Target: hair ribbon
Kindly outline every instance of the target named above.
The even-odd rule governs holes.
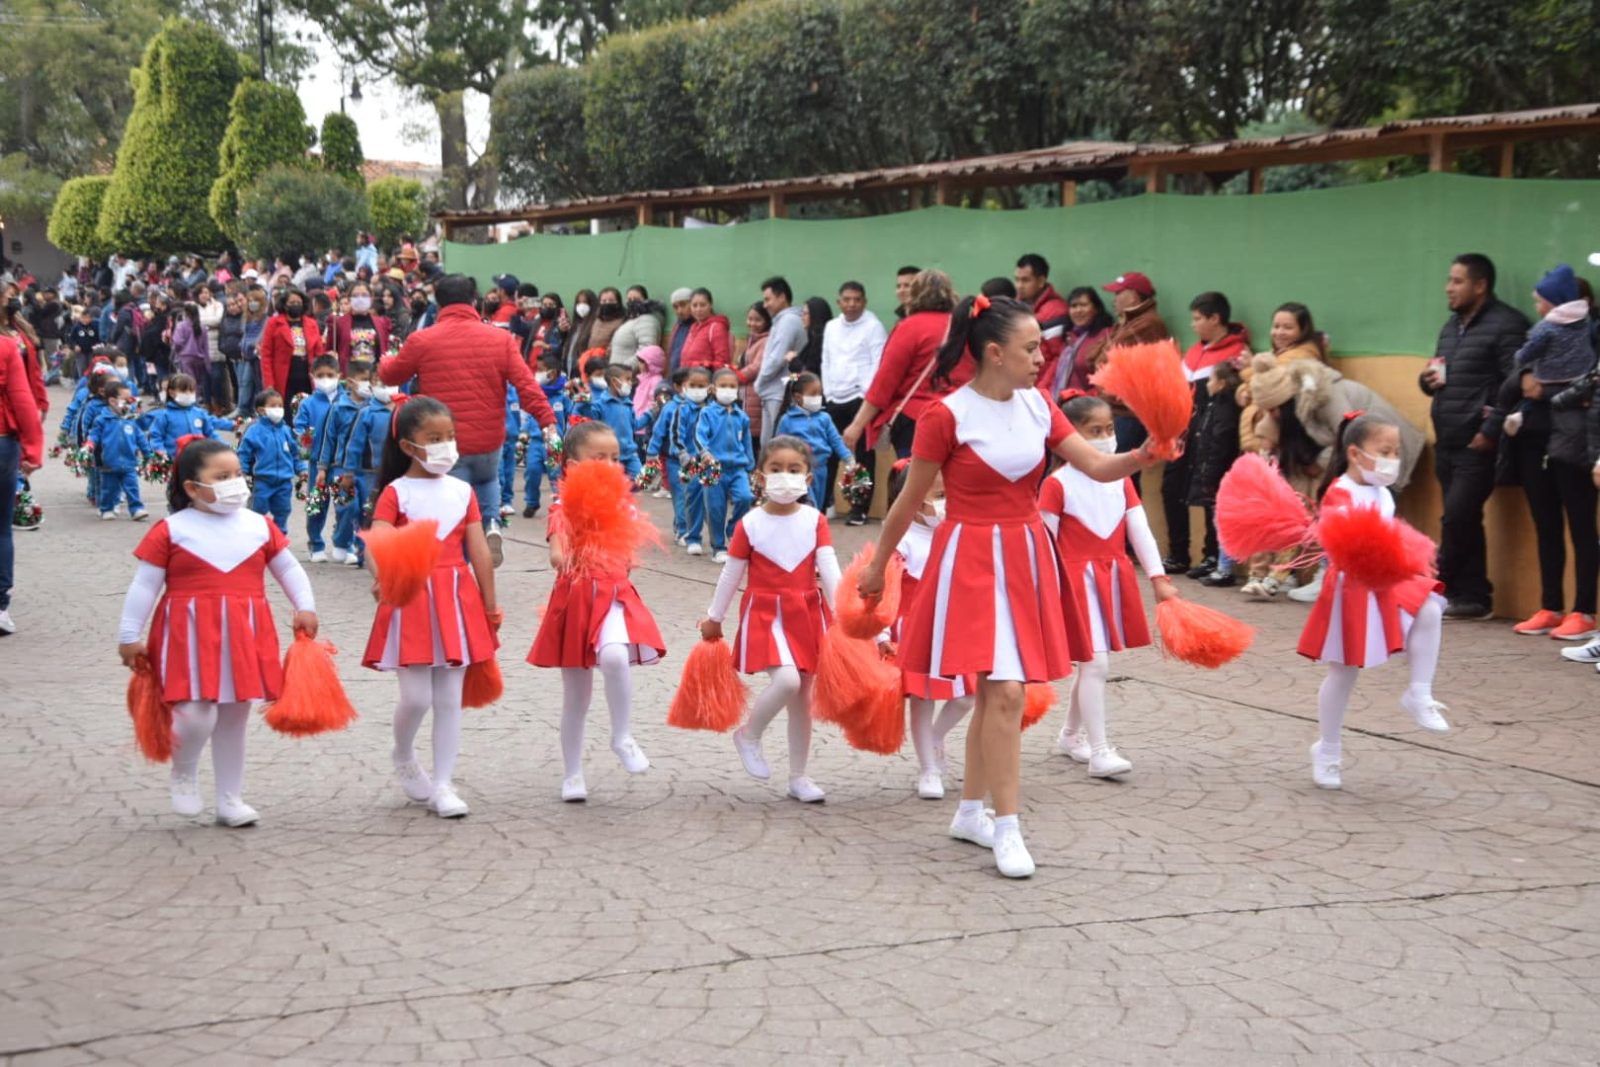
[[[972,305],[969,314],[969,318],[975,320],[985,311],[991,307],[991,302],[989,297],[982,293],[978,293],[973,299]]]

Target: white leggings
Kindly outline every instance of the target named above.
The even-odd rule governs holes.
[[[1438,597],[1429,597],[1415,617],[1405,642],[1405,651],[1409,661],[1410,687],[1421,696],[1431,699],[1433,680],[1440,652],[1442,633],[1442,606]],[[1319,690],[1318,711],[1320,737],[1323,753],[1328,754],[1339,752],[1341,745],[1340,735],[1349,700],[1357,684],[1362,668],[1341,664],[1328,664],[1328,673]]]
[[[791,778],[805,776],[812,730],[809,706],[814,676],[789,665],[767,669],[771,683],[754,699],[746,730],[751,739],[758,740],[781,709],[788,708],[788,758]]]
[[[414,740],[431,706],[434,714],[432,735],[433,783],[437,787],[450,785],[459,752],[463,718],[462,691],[466,667],[406,666],[396,670],[400,692],[394,720],[394,762],[401,764],[415,759]]]
[[[595,668],[562,668],[563,700],[560,734],[565,776],[570,777],[581,772],[585,725],[593,694],[593,676],[597,672],[602,676],[611,723],[612,745],[614,749],[631,736],[630,722],[633,685],[631,670],[631,645],[622,643],[608,643],[599,647]]]
[[[1076,663],[1076,676],[1071,692],[1066,730],[1070,735],[1081,728],[1085,730],[1092,750],[1107,746],[1106,727],[1106,691],[1109,675],[1109,660],[1106,651],[1096,651],[1092,660]]]
[[[934,714],[935,700],[917,697],[909,697],[912,740],[921,771],[925,773],[940,769],[936,755],[949,731],[972,710],[975,698],[970,695],[947,700],[938,715]]]
[[[242,796],[246,739],[250,707],[249,702],[184,701],[174,705],[172,723],[175,746],[172,763],[173,777],[192,778],[197,775],[199,762],[208,739],[211,744],[216,794],[219,799],[226,796]]]

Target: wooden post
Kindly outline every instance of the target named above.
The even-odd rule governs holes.
[[[1447,153],[1445,135],[1441,132],[1429,134],[1429,172],[1442,172],[1450,170],[1453,162],[1451,155]]]
[[[645,201],[638,202],[636,210],[636,225],[639,227],[649,226],[653,224],[653,211],[649,202]]]
[[[1264,168],[1259,166],[1249,168],[1249,193],[1252,195],[1258,195],[1262,193],[1264,189]]]
[[[950,206],[951,198],[952,189],[949,180],[945,178],[941,178],[937,180],[935,190],[935,204],[938,206]]]
[[[1074,179],[1061,182],[1060,195],[1062,207],[1076,206],[1078,195],[1078,184]]]
[[[769,217],[774,219],[787,218],[787,205],[785,195],[781,192],[772,192],[768,198],[768,205]]]
[[[1164,177],[1158,168],[1152,167],[1146,172],[1146,193],[1152,194],[1164,192]]]
[[[449,241],[453,239],[455,226],[452,219],[447,217],[440,220],[441,232],[441,239],[444,241]]]
[[[1514,178],[1514,166],[1515,146],[1514,142],[1508,140],[1500,145],[1498,173],[1501,178]]]

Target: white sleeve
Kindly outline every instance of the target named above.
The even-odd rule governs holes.
[[[824,596],[831,609],[835,603],[835,595],[841,580],[841,573],[835,549],[831,545],[818,547],[816,551],[816,563]]]
[[[278,553],[269,563],[269,569],[286,593],[296,611],[315,612],[315,601],[309,578],[300,563],[287,547]]]
[[[1165,572],[1157,544],[1150,527],[1148,518],[1142,506],[1135,506],[1126,511],[1126,522],[1128,537],[1140,564],[1149,579],[1164,576]]]
[[[129,644],[137,642],[142,638],[145,626],[164,586],[166,569],[149,563],[141,561],[127,591],[118,630],[118,644]]]
[[[707,615],[710,620],[719,623],[723,621],[748,566],[748,561],[730,556],[724,563]]]

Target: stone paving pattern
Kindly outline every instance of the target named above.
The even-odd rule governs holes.
[[[1136,766],[1124,783],[1095,782],[1051,748],[1062,710],[1024,738],[1025,830],[1040,871],[1026,883],[1000,879],[988,853],[944,836],[953,803],[917,800],[911,748],[891,759],[856,753],[820,726],[810,769],[829,799],[808,808],[782,798],[782,724],[767,735],[774,785],[746,778],[726,737],[669,730],[664,709],[718,571],[708,560],[661,554],[635,576],[672,646],[666,665],[637,672],[636,734],[656,766],[630,779],[610,753],[604,709],[591,714],[587,805],[559,803],[558,677],[522,664],[550,581],[541,520],[514,520],[500,580],[508,696],[497,708],[469,712],[457,784],[473,815],[449,824],[406,802],[389,775],[391,680],[357,666],[373,612],[364,571],[311,567],[323,621],[362,719],[343,735],[294,741],[252,724],[246,796],[263,814],[259,827],[231,832],[169,813],[165,769],[143,764],[132,746],[113,634],[141,526],[97,522],[74,481],[55,463],[34,483],[49,513],[44,531],[18,536],[17,635],[0,642],[0,776],[0,1058],[17,1065],[349,1063],[860,1063],[1593,1064],[1600,1060],[1600,675],[1556,658],[1554,641],[1513,637],[1504,624],[1451,624],[1437,688],[1459,729],[1444,738],[1421,733],[1394,703],[1405,681],[1400,662],[1365,677],[1350,719],[1343,793],[1315,790],[1306,765],[1320,671],[1291,654],[1305,607],[1180,587],[1261,627],[1257,647],[1233,667],[1207,674],[1143,650],[1113,659],[1112,738]],[[865,536],[836,525],[846,554]],[[950,744],[958,777],[961,727]]]

